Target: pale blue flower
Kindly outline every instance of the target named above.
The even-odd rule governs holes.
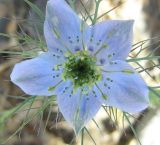
[[[99,23],[93,26],[87,26],[72,10],[64,0],[49,0],[47,5],[46,18],[44,25],[44,32],[47,44],[49,50],[36,58],[16,64],[11,75],[11,80],[25,92],[30,95],[48,96],[53,95],[57,95],[58,106],[64,117],[74,129],[76,133],[79,133],[82,128],[91,120],[98,111],[102,105],[112,106],[122,110],[123,111],[131,113],[135,113],[145,109],[148,105],[148,90],[145,82],[125,60],[129,53],[131,48],[133,20],[110,20]]]

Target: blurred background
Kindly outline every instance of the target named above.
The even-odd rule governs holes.
[[[50,106],[44,109],[40,114],[25,125],[25,119],[31,114],[37,111],[38,107],[42,106],[42,101],[35,101],[28,106],[24,106],[23,109],[16,111],[12,109],[22,103],[27,96],[18,88],[10,82],[10,74],[14,64],[24,59],[19,53],[20,51],[27,50],[33,50],[38,48],[34,43],[37,41],[27,41],[30,43],[26,45],[26,39],[31,37],[34,40],[44,40],[43,33],[43,21],[34,13],[32,5],[22,0],[0,0],[0,141],[6,141],[4,145],[63,145],[68,144],[79,145],[81,141],[80,136],[76,139],[73,131],[64,120],[62,116],[55,105]],[[135,19],[134,32],[134,40],[133,44],[146,40],[144,46],[138,46],[145,49],[143,53],[139,56],[142,56],[149,52],[153,52],[154,55],[159,56],[160,52],[159,46],[160,44],[160,0],[102,0],[99,10],[99,15],[109,11],[101,20],[114,19]],[[91,121],[88,125],[85,133],[84,144],[87,145],[138,145],[134,133],[124,120],[122,113],[118,112],[116,126],[112,122],[111,118],[107,117],[107,113],[102,109],[96,116],[94,121]],[[159,133],[160,127],[160,119],[159,98],[155,97],[152,101],[151,107],[147,109],[131,118],[131,123],[137,132],[137,135],[141,141],[142,145],[160,145]],[[141,64],[148,69],[142,75],[149,85],[160,84],[160,79],[159,62],[145,62]],[[94,4],[94,0],[77,0],[76,5],[77,13],[82,14],[85,6],[88,11],[93,12],[95,6]],[[47,0],[29,0],[38,6],[45,15],[45,8]],[[18,39],[25,35],[25,39]],[[28,116],[28,108],[31,109]],[[65,0],[69,3],[71,1]]]

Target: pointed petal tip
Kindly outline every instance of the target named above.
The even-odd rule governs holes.
[[[140,113],[145,110],[149,107],[149,104],[144,104],[142,108],[141,106],[141,109],[137,110],[132,111],[134,110],[127,112],[131,114],[136,114]]]
[[[48,88],[57,84],[61,79],[60,77],[55,78],[52,82],[51,80],[53,79],[52,74],[53,73],[52,66],[54,66],[55,65],[57,61],[48,53],[44,53],[39,56],[35,58],[23,61],[16,64],[13,69],[10,75],[10,80],[24,92],[29,95],[44,96],[49,96],[54,95],[54,91],[49,91]],[[55,75],[60,73],[61,72],[56,72]]]
[[[10,79],[12,83],[13,82],[15,84],[16,84],[18,77],[16,72],[17,68],[18,67],[20,63],[16,63],[18,64],[14,64],[16,65],[14,66],[10,75]]]
[[[132,29],[133,26],[135,21],[132,19],[128,19],[130,20],[122,20],[124,21],[120,20],[118,21],[123,22],[124,25],[129,28]]]
[[[139,108],[138,106],[138,110],[137,108],[133,109],[130,111],[127,112],[133,114],[139,113],[147,109],[150,105],[149,95],[148,92],[149,92],[147,88],[146,93],[146,95],[144,97],[143,103],[142,101]]]
[[[135,21],[131,19],[129,20],[125,20],[125,22],[127,26],[132,28],[134,24]]]
[[[121,21],[125,21],[123,22],[130,24],[132,24],[136,21],[133,19],[128,19],[126,20],[118,20]]]
[[[131,19],[127,21],[131,24],[132,24],[136,21],[132,19]]]
[[[112,79],[113,80],[112,83],[108,82],[108,84],[111,88],[111,90],[106,90],[106,88],[104,85],[104,83],[99,83],[99,85],[104,93],[108,94],[108,96],[109,96],[107,101],[101,99],[100,97],[101,102],[104,102],[110,106],[116,107],[125,112],[132,113],[137,113],[142,111],[149,107],[149,90],[146,83],[145,82],[139,74],[135,72],[135,73],[128,74],[122,73],[116,73],[108,74],[108,77]],[[113,65],[104,66],[106,67],[105,70],[114,71],[127,69],[126,70],[134,70],[130,65],[123,61],[116,61],[118,65],[113,66]],[[105,78],[104,76],[104,81],[102,82],[105,82]]]

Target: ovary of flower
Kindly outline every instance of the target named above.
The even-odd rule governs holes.
[[[46,42],[48,47],[48,51],[35,58],[16,64],[12,72],[11,77],[12,82],[18,86],[26,93],[30,95],[36,95],[45,96],[56,95],[59,108],[65,118],[73,128],[76,134],[79,134],[81,130],[94,116],[99,110],[102,104],[103,105],[115,107],[123,111],[131,113],[136,113],[145,109],[149,105],[148,93],[148,89],[146,84],[140,76],[125,60],[129,53],[132,46],[132,34],[133,20],[109,20],[98,23],[92,26],[87,26],[75,13],[64,0],[49,0],[47,4],[46,17],[44,24],[44,31]]]

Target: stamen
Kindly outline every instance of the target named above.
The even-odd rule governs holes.
[[[56,87],[60,85],[63,81],[62,79],[61,81],[60,81],[54,86],[49,87],[48,90],[48,91],[52,91],[56,89]]]
[[[109,53],[108,58],[111,58],[113,56],[110,54]]]
[[[107,44],[106,43],[100,47],[95,53],[94,56],[95,56],[99,53],[104,49],[105,49],[109,48]]]
[[[108,48],[108,46],[105,42],[101,47],[101,49],[106,48]]]
[[[135,73],[133,70],[125,69],[123,70],[122,71],[122,72],[127,74],[131,74]]]
[[[54,71],[58,71],[60,68],[60,67],[64,66],[61,64],[57,64],[57,66],[56,64],[52,70]]]

